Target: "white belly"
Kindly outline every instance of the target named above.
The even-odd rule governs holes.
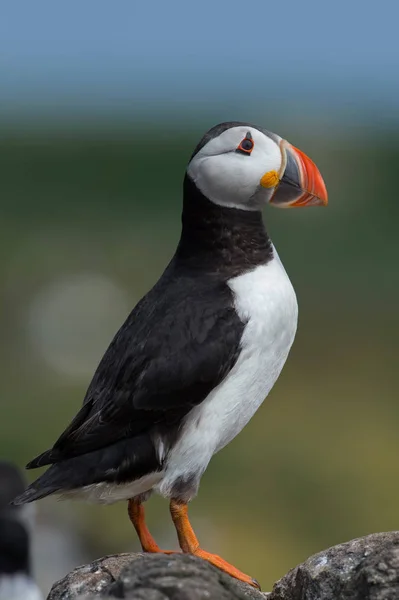
[[[175,479],[195,472],[202,474],[213,454],[225,446],[242,430],[270,392],[284,365],[296,333],[298,310],[295,291],[274,249],[274,259],[266,265],[260,266],[249,272],[232,279],[228,283],[235,296],[235,307],[242,321],[246,323],[241,343],[241,352],[235,365],[223,382],[209,394],[203,402],[189,413],[180,438],[169,455],[164,478],[159,487],[160,493],[167,495],[169,489]]]

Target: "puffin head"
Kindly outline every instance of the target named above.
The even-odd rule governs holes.
[[[279,136],[264,129],[246,123],[236,122],[227,122],[215,126],[206,133],[194,151],[187,168],[187,174],[201,193],[214,203],[222,206],[248,210],[259,210],[267,203],[283,208],[322,205],[327,205],[328,199],[326,188],[318,168],[304,153]]]

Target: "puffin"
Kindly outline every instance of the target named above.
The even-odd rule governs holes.
[[[117,333],[102,358],[85,395],[82,407],[52,447],[28,463],[27,469],[51,466],[13,501],[17,506],[54,494],[64,498],[75,498],[97,503],[127,502],[128,513],[144,552],[171,553],[159,547],[146,526],[144,503],[154,491],[169,500],[171,516],[182,552],[197,555],[230,575],[255,587],[260,587],[256,581],[220,557],[202,548],[189,520],[188,504],[197,494],[201,478],[214,454],[226,446],[245,426],[269,394],[285,363],[296,333],[298,312],[296,294],[263,222],[262,211],[267,203],[282,208],[328,205],[327,190],[319,170],[307,155],[276,134],[247,122],[223,122],[208,130],[195,148],[184,174],[181,236],[174,254],[162,275],[149,292],[139,301]]]
[[[26,486],[24,479],[19,469],[10,461],[0,460],[0,600],[43,600],[43,597],[31,573],[30,546],[30,531],[33,512],[26,507],[18,507],[10,506],[10,501],[18,494],[22,493]]]

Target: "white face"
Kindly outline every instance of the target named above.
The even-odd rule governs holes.
[[[283,156],[279,144],[281,138],[275,136],[278,141],[272,139],[257,129],[246,125],[240,125],[226,130],[218,136],[212,139],[196,154],[188,165],[187,172],[198,188],[208,199],[219,205],[249,210],[259,210],[271,197],[276,187],[266,188],[260,184],[262,178],[266,173],[273,172],[281,173],[284,167],[283,162]],[[246,154],[236,150],[248,136],[252,138],[253,146],[251,153]]]

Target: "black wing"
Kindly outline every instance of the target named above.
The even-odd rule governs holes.
[[[240,351],[240,341],[244,326],[234,310],[232,292],[225,282],[217,281],[211,276],[192,277],[180,274],[172,263],[154,288],[140,301],[116,335],[100,363],[86,394],[82,408],[52,448],[29,463],[29,469],[87,453],[159,426],[167,427],[177,423],[196,405],[203,401],[210,391],[219,384],[235,363]]]

